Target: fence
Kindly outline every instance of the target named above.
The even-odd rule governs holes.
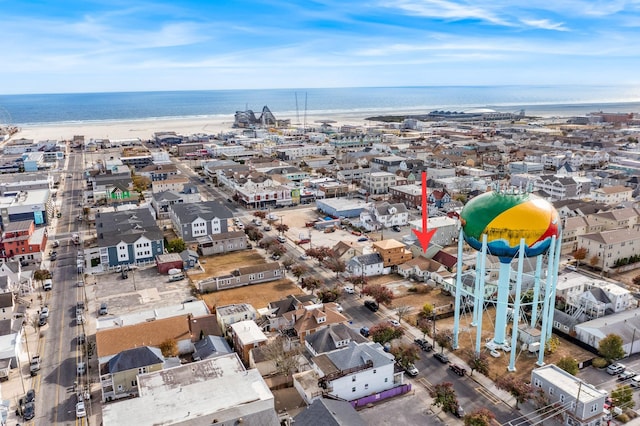
[[[354,400],[350,401],[351,404],[354,408],[363,407],[371,403],[374,403],[382,401],[386,399],[401,395],[407,393],[411,390],[411,384],[403,384],[403,385],[371,395]]]

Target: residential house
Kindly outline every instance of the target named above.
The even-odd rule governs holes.
[[[324,389],[324,393],[331,398],[351,401],[366,396],[375,394],[402,385],[404,381],[404,375],[402,371],[396,373],[394,368],[395,362],[394,356],[384,351],[380,344],[371,342],[359,343],[351,341],[344,347],[339,348],[331,352],[321,354],[311,358],[311,365],[314,371],[318,374],[320,386]]]
[[[389,191],[389,187],[396,186],[397,178],[394,173],[386,172],[372,172],[362,177],[361,184],[362,189],[366,190],[370,195],[385,194]]]
[[[452,274],[447,270],[445,266],[432,259],[421,256],[419,256],[398,266],[397,273],[405,278],[414,278],[420,281],[426,281],[430,279],[434,276],[443,274],[447,277]],[[437,282],[440,280],[433,280]]]
[[[445,189],[434,189],[428,194],[427,199],[428,203],[438,209],[442,209],[446,207],[451,202],[452,198],[448,191]]]
[[[216,307],[216,319],[221,330],[226,334],[230,325],[237,322],[249,320],[256,321],[258,318],[258,314],[255,308],[251,304],[245,303],[234,304]]]
[[[177,176],[163,180],[152,181],[152,193],[157,193],[167,191],[172,191],[177,192],[182,191],[184,187],[191,184],[189,178],[180,176]]]
[[[267,337],[253,320],[244,320],[230,324],[230,333],[234,349],[245,365],[249,365],[249,353],[253,348],[267,344]]]
[[[105,270],[113,268],[119,265],[140,264],[147,264],[155,262],[155,255],[164,253],[164,236],[162,230],[159,228],[149,210],[145,208],[114,212],[108,212],[96,213],[95,218],[96,222],[97,244],[99,251],[99,261]]]
[[[103,200],[109,203],[117,203],[131,201],[138,202],[138,194],[133,191],[133,181],[129,170],[125,168],[119,167],[116,172],[109,170],[103,173],[88,176],[88,181],[89,189],[86,194],[85,202],[96,202]]]
[[[371,165],[372,169],[384,171],[394,173],[400,169],[402,164],[406,161],[405,157],[392,155],[390,156],[378,157],[374,157],[371,161]]]
[[[15,306],[14,294],[11,292],[0,292],[0,320],[8,320],[13,319],[13,317]]]
[[[614,186],[598,188],[591,191],[591,198],[596,202],[612,205],[613,203],[614,205],[633,200],[633,189],[629,187],[624,186],[620,186]]]
[[[203,293],[213,291],[255,284],[277,280],[283,278],[285,274],[284,268],[277,262],[270,262],[272,263],[260,264],[246,267],[242,267],[232,271],[231,273],[209,278],[202,280],[197,284],[199,291]]]
[[[141,426],[164,425],[177,425],[204,426],[215,424],[228,426],[242,424],[268,426],[279,426],[280,422],[276,413],[274,396],[257,370],[246,370],[236,354],[228,354],[196,362],[144,374],[138,375],[138,397],[103,405],[102,410],[103,426],[118,426],[132,424]]]
[[[362,254],[362,246],[356,242],[350,241],[340,241],[331,248],[333,254],[342,261],[347,262],[354,257]]]
[[[36,228],[34,220],[24,220],[5,224],[0,243],[0,254],[4,261],[11,260],[16,260],[22,263],[35,263],[39,264],[43,259],[43,253],[46,247],[48,236],[47,227]]]
[[[373,206],[367,210],[363,211],[360,215],[360,222],[362,227],[369,231],[373,231],[391,227],[394,226],[405,226],[408,222],[409,214],[403,203],[390,204],[385,201]]]
[[[413,254],[406,248],[405,244],[393,239],[387,239],[385,240],[377,241],[373,243],[373,250],[379,254],[383,260],[383,264],[384,268],[396,267],[401,264],[413,259]]]
[[[545,175],[543,176],[539,176],[534,182],[534,189],[537,191],[543,191],[548,194],[550,199],[554,200],[558,200],[579,198],[589,193],[590,187],[583,188],[582,184],[577,182],[573,177],[565,177],[550,175]]]
[[[134,396],[138,393],[137,380],[138,375],[150,372],[161,370],[165,362],[165,359],[160,349],[148,346],[143,346],[122,351],[100,366],[100,379],[103,402],[126,397]]]
[[[147,177],[151,182],[160,181],[164,181],[178,176],[178,171],[176,165],[172,163],[168,164],[152,164],[148,166],[142,168],[137,171],[137,175]]]
[[[192,356],[194,361],[199,361],[225,355],[233,352],[225,338],[218,336],[207,335],[194,343],[194,351]]]
[[[624,266],[626,270],[640,267],[640,262],[634,261],[630,264],[626,264],[637,256],[640,245],[640,230],[636,228],[631,229],[617,229],[582,235],[578,237],[578,246],[587,249],[586,259],[591,265],[606,273],[612,269]]]
[[[0,289],[0,291],[7,292],[5,291],[13,292],[19,295],[24,295],[31,294],[35,289],[33,281],[33,270],[23,270],[19,261],[8,261],[6,262],[0,262],[0,278],[3,282],[3,285]]]
[[[639,223],[640,212],[638,209],[631,207],[625,207],[623,208],[615,208],[610,210],[589,215],[589,218],[598,224],[602,224],[601,230],[608,230],[620,228],[632,228]]]
[[[406,185],[394,186],[389,187],[389,193],[392,199],[398,203],[402,203],[406,206],[410,208],[416,208],[421,207],[422,199],[422,189],[421,185],[411,184]]]
[[[227,224],[229,219],[233,217],[232,213],[228,208],[218,201],[207,201],[207,202],[184,204],[171,204],[169,213],[173,226],[174,231],[186,242],[192,242],[203,236],[224,233],[228,232]]]
[[[274,358],[273,354],[272,345],[281,344],[283,352],[297,351],[290,355],[295,358],[296,363],[294,365],[288,364],[291,368],[290,373],[297,371],[303,371],[309,369],[309,364],[303,353],[297,350],[300,346],[298,341],[287,339],[275,339],[270,342],[269,345],[259,346],[250,350],[249,357],[249,367],[257,369],[263,377],[267,377],[276,375],[280,375],[279,379],[288,380],[281,371],[282,365],[279,365],[279,358]]]
[[[294,310],[284,313],[282,316],[283,325],[280,329],[287,330],[293,330],[298,337],[301,343],[304,343],[305,337],[334,324],[346,323],[348,320],[345,316],[338,312],[334,303],[316,303],[306,302]]]
[[[351,275],[371,277],[381,275],[385,272],[384,262],[382,257],[378,252],[353,257],[347,262],[346,269]]]
[[[640,352],[640,344],[635,343],[638,338],[637,330],[640,330],[640,317],[637,313],[637,309],[628,309],[628,310],[578,323],[573,326],[575,338],[585,344],[590,346],[596,350],[599,348],[600,341],[613,332],[622,339],[622,347],[625,353],[629,356]]]
[[[158,219],[164,219],[169,218],[170,207],[175,204],[189,204],[201,202],[201,197],[197,187],[189,185],[185,185],[180,191],[169,190],[160,192],[153,193],[151,204],[155,212]]]
[[[313,403],[294,416],[294,423],[297,425],[309,426],[313,425],[334,426],[366,426],[367,424],[350,403],[326,398],[321,398],[313,401]]]
[[[456,242],[459,236],[460,226],[459,220],[446,216],[440,216],[436,217],[429,217],[427,220],[427,230],[436,230],[431,239],[431,244],[436,244],[443,247],[449,246]],[[411,229],[422,231],[422,220],[415,220],[410,222]]]
[[[346,168],[341,170],[337,171],[336,178],[338,181],[350,183],[355,182],[361,181],[363,178],[365,176],[371,172],[371,168]]]
[[[290,329],[290,321],[283,318],[285,313],[299,309],[304,304],[307,302],[313,304],[317,303],[317,299],[315,295],[311,294],[309,295],[289,295],[281,300],[269,302],[267,307],[268,311],[269,330],[279,330]]]
[[[343,347],[347,346],[349,342],[364,343],[368,342],[368,339],[364,337],[356,330],[343,323],[334,323],[325,328],[318,330],[314,333],[305,336],[304,341],[306,349],[312,356],[316,356],[322,353],[330,352]]]
[[[196,239],[198,253],[204,256],[226,253],[247,249],[250,245],[247,235],[242,231],[233,231],[229,232],[203,236]]]
[[[549,364],[533,369],[531,373],[531,383],[534,390],[540,389],[550,404],[557,404],[568,409],[560,411],[558,415],[562,417],[563,424],[575,426],[596,426],[605,424],[604,404],[608,395],[607,391],[601,390],[567,372],[553,364]]]

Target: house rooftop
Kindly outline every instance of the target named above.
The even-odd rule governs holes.
[[[267,337],[257,324],[252,320],[245,320],[230,325],[233,334],[237,336],[239,341],[244,345],[255,343],[263,342],[267,341]]]
[[[532,378],[539,377],[561,389],[564,393],[569,395],[573,398],[577,398],[582,404],[587,404],[600,398],[606,397],[607,391],[597,389],[592,385],[581,380],[553,364],[549,364],[544,366],[537,368],[532,371]]]
[[[237,424],[241,418],[243,423],[268,426],[278,426],[279,422],[274,407],[274,396],[256,369],[245,370],[237,355],[233,353],[150,373],[138,375],[139,397],[103,405],[103,422],[105,426],[132,424],[139,426],[169,424]]]

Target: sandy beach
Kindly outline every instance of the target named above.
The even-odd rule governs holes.
[[[184,135],[190,135],[199,133],[216,134],[225,131],[231,130],[234,122],[234,116],[230,115],[226,117],[209,118],[205,117],[177,118],[164,118],[121,121],[110,121],[67,123],[54,123],[20,127],[20,131],[13,135],[13,139],[23,138],[32,139],[37,141],[50,139],[55,140],[70,140],[76,135],[84,136],[86,140],[93,139],[109,139],[113,140],[139,138],[143,140],[152,139],[154,132],[171,131]],[[308,127],[320,120],[331,120],[336,122],[331,125],[342,125],[346,124],[365,125],[365,117],[325,116],[318,116],[314,117],[307,117],[306,122]],[[295,119],[290,119],[293,124]],[[276,117],[286,119],[287,117]]]

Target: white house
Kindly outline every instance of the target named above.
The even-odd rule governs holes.
[[[640,250],[640,231],[638,228],[626,229],[623,228],[599,232],[578,236],[578,247],[584,247],[587,251],[585,260],[593,266],[600,269],[605,273],[618,266],[618,262],[625,259],[630,259],[637,255]]]
[[[376,231],[385,228],[389,228],[393,226],[403,226],[408,223],[409,213],[404,204],[400,203],[391,204],[387,202],[383,202],[360,213],[360,225],[369,231]]]
[[[385,271],[383,259],[379,253],[373,253],[354,257],[347,262],[346,270],[353,275],[360,276],[373,276],[382,275]]]
[[[311,358],[311,365],[314,371],[319,375],[321,384],[330,396],[349,401],[390,389],[403,384],[404,380],[404,372],[394,372],[394,356],[384,351],[380,344],[371,342],[363,343],[358,343],[351,341],[347,346],[333,351],[315,356]]]

